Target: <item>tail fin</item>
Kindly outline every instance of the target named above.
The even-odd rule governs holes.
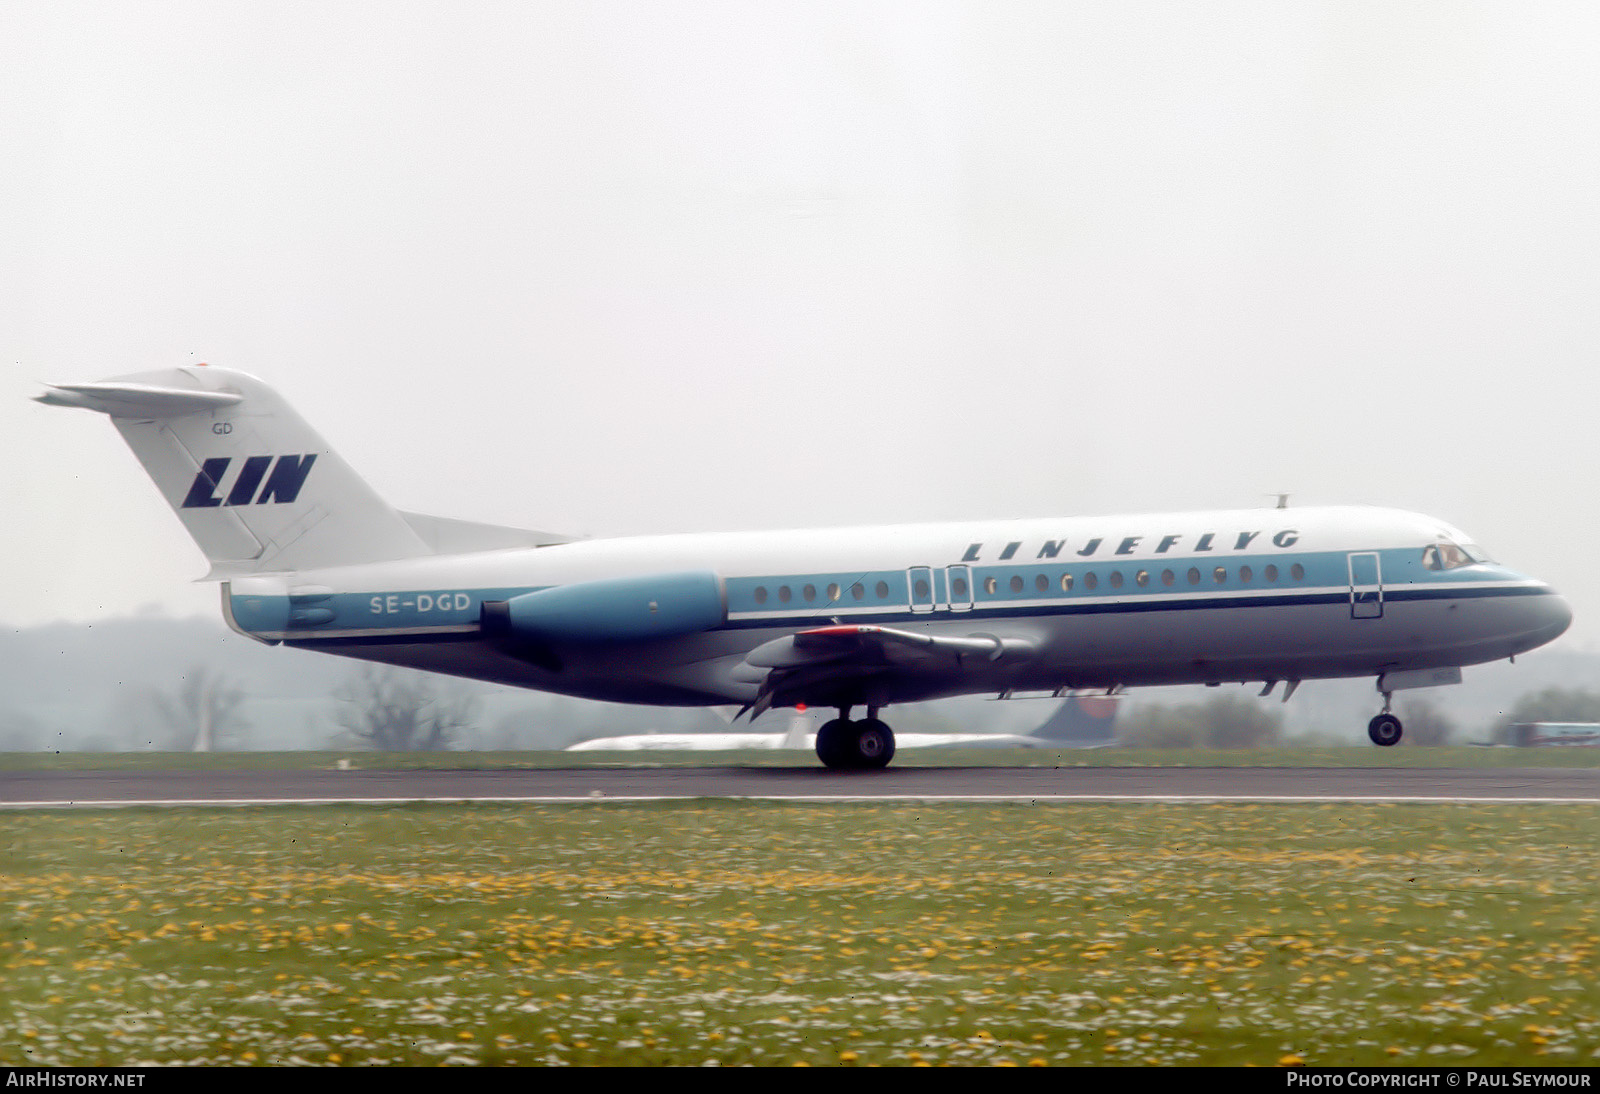
[[[108,414],[212,566],[211,577],[334,566],[424,556],[434,552],[409,521],[379,497],[275,391],[252,376],[222,368],[193,366],[126,376],[100,383],[53,386],[37,399],[47,404],[85,408]]]
[[[1116,734],[1114,726],[1121,697],[1098,694],[1075,693],[1068,696],[1050,717],[1029,735],[1039,741],[1041,745],[1077,745],[1110,743]]]

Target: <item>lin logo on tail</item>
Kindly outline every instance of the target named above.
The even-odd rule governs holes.
[[[203,463],[182,503],[181,508],[197,508],[275,503],[294,503],[316,459],[316,454],[277,456],[251,456],[244,459],[236,478],[223,497],[220,488],[233,460],[227,457],[207,459]]]

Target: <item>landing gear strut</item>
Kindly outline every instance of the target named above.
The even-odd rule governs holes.
[[[1389,711],[1389,693],[1384,692],[1384,711],[1373,718],[1369,723],[1368,729],[1369,737],[1374,744],[1387,747],[1395,745],[1401,740],[1403,729],[1401,721]]]
[[[876,717],[876,708],[870,708],[867,719],[856,721],[849,720],[849,707],[840,708],[840,718],[826,722],[819,730],[816,741],[816,751],[819,758],[827,767],[838,770],[881,769],[889,763],[895,752],[894,735],[889,726]]]

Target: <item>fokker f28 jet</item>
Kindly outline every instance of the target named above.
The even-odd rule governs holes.
[[[1510,657],[1555,639],[1570,623],[1569,605],[1546,584],[1492,562],[1459,531],[1433,518],[1378,508],[1274,509],[583,540],[407,513],[390,508],[266,383],[236,371],[194,365],[93,383],[51,386],[40,401],[107,413],[207,558],[231,627],[261,641],[595,699],[658,705],[736,705],[751,717],[801,703],[839,711],[817,732],[816,753],[829,768],[882,768],[894,755],[894,734],[879,715],[888,705],[968,694],[1232,682],[1284,683],[1286,698],[1303,679],[1374,676],[1384,704],[1368,728],[1375,744],[1395,745],[1403,729],[1389,707],[1394,690],[1460,681],[1460,667]]]

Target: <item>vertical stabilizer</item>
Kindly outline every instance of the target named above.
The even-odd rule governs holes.
[[[379,497],[273,389],[248,374],[206,366],[192,366],[122,377],[100,383],[52,386],[38,401],[107,413],[197,544],[212,563],[212,576],[298,570],[428,555],[430,549],[402,516]]]

